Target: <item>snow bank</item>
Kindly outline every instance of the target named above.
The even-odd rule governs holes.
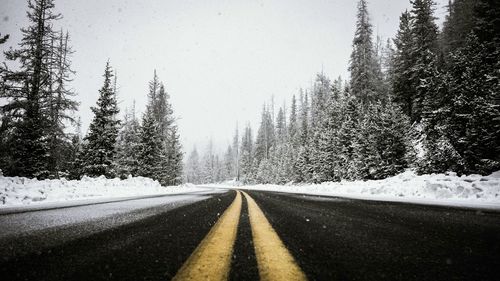
[[[116,179],[107,179],[103,177],[96,178],[84,177],[80,180],[67,180],[63,179],[51,180],[40,180],[17,177],[4,177],[0,175],[0,206],[10,206],[54,202],[100,198],[115,198],[166,194],[196,190],[200,189],[192,186],[162,187],[159,182],[148,178],[140,177],[130,177],[124,180]]]
[[[409,170],[396,176],[382,180],[356,181],[328,182],[320,184],[294,185],[258,185],[244,186],[243,188],[284,192],[336,196],[360,199],[409,202],[439,205],[447,205],[471,207],[483,207],[495,209],[500,209],[500,170],[488,176],[474,175],[458,176],[454,173],[422,175],[416,175],[414,171]]]

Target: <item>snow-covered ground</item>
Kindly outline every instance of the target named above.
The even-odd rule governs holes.
[[[359,199],[387,201],[408,202],[424,204],[456,206],[495,209],[500,209],[500,170],[488,176],[476,175],[458,176],[454,173],[423,175],[416,175],[413,171],[409,170],[396,176],[381,180],[358,181],[327,182],[322,184],[286,185],[247,185],[240,187],[245,189],[268,190],[281,192],[309,194],[345,197]],[[221,187],[229,187],[234,183],[217,185]]]
[[[138,177],[130,177],[124,180],[116,179],[107,179],[103,177],[96,178],[84,177],[80,180],[38,180],[19,177],[6,177],[0,176],[0,208],[24,205],[33,205],[80,200],[97,199],[111,199],[140,196],[157,195],[200,191],[200,188],[191,185],[163,187],[156,181],[148,178]]]

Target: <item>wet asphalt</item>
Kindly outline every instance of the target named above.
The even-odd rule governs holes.
[[[247,191],[255,200],[294,258],[310,280],[500,280],[500,213],[492,211],[346,199],[338,198],[257,191]],[[85,232],[94,222],[71,225],[0,239],[0,280],[170,280],[213,226],[219,217],[234,199],[235,191],[216,193],[206,199],[174,208],[167,204],[148,209],[148,215],[142,219],[99,230],[88,235],[75,235],[68,238],[67,233]],[[258,280],[258,269],[254,251],[246,200],[244,200],[229,274],[230,280]]]

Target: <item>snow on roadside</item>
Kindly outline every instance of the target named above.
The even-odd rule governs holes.
[[[419,203],[424,204],[470,207],[479,207],[493,209],[500,209],[500,170],[488,176],[474,175],[467,175],[458,176],[454,173],[422,175],[417,175],[414,171],[408,170],[398,175],[382,180],[356,181],[328,182],[320,184],[288,185],[257,185],[243,186],[244,189],[269,190],[281,192],[336,196],[361,199]]]
[[[200,189],[191,185],[168,187],[162,187],[159,182],[148,178],[140,177],[130,177],[124,180],[116,179],[106,179],[104,176],[97,178],[84,177],[80,180],[68,180],[64,179],[50,180],[39,180],[20,177],[6,177],[0,176],[0,207],[35,204],[41,203],[69,201],[99,198],[114,198],[165,194],[194,191]]]

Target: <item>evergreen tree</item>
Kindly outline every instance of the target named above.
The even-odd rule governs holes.
[[[201,178],[201,171],[199,155],[197,150],[196,147],[194,147],[187,160],[185,172],[186,174],[186,182],[196,184],[200,184],[202,183]]]
[[[411,17],[410,12],[406,11],[400,17],[399,29],[394,42],[396,49],[392,64],[393,68],[391,81],[392,93],[392,97],[395,103],[399,104],[403,111],[408,116],[412,116],[413,110],[413,101],[415,94],[415,90],[409,82],[411,79],[411,70],[413,63],[412,51],[413,41]]]
[[[85,138],[86,142],[83,149],[83,174],[94,177],[103,175],[107,177],[114,177],[116,174],[113,163],[114,163],[116,152],[116,142],[118,134],[120,121],[116,118],[119,111],[117,105],[116,94],[112,85],[113,72],[108,61],[104,73],[104,85],[99,91],[99,97],[96,106],[91,108],[94,114],[94,117],[90,125],[88,134]]]
[[[233,157],[233,169],[231,175],[231,177],[235,178],[238,182],[240,179],[240,156],[241,158],[240,148],[239,131],[238,126],[236,126],[235,133],[233,137],[232,149]]]
[[[480,43],[478,38],[474,33],[468,36],[464,47],[452,52],[449,67],[445,81],[448,91],[448,95],[445,99],[450,101],[442,108],[443,130],[445,135],[449,140],[451,145],[463,160],[464,167],[455,167],[455,171],[460,172],[477,173],[484,174],[494,171],[500,167],[500,105],[494,103],[500,91],[498,71],[494,77],[487,66],[489,53],[484,45]]]
[[[250,125],[247,125],[243,134],[241,144],[241,154],[240,161],[241,177],[241,181],[245,183],[251,183],[255,178],[255,170],[254,149],[252,129],[251,129]]]
[[[210,139],[203,157],[202,164],[202,182],[207,183],[215,183],[216,181],[216,159],[213,147],[213,143],[212,139]]]
[[[474,25],[474,13],[476,6],[477,0],[456,0],[452,1],[450,0],[448,6],[448,14],[443,25],[443,30],[440,36],[440,43],[442,51],[446,57],[453,51],[464,46],[466,37],[471,31]]]
[[[268,107],[264,106],[261,117],[261,123],[258,131],[256,140],[255,145],[255,158],[257,166],[261,161],[265,159],[269,159],[270,155],[270,151],[275,144],[275,130],[271,112]]]
[[[21,29],[23,37],[18,49],[11,49],[5,53],[6,59],[17,63],[14,71],[9,69],[6,64],[0,66],[0,72],[2,76],[2,90],[0,94],[0,98],[8,98],[8,103],[2,106],[2,110],[10,119],[8,124],[13,126],[8,142],[9,148],[8,166],[2,168],[6,175],[11,175],[43,178],[49,176],[48,157],[50,148],[46,134],[48,126],[46,102],[52,93],[50,89],[52,82],[49,78],[52,70],[52,63],[49,59],[53,53],[53,38],[57,37],[52,27],[54,22],[62,17],[53,11],[55,6],[53,0],[34,0],[28,2],[28,10],[27,15],[29,22],[29,26]],[[2,41],[6,40],[5,36]]]
[[[126,111],[122,127],[118,135],[116,160],[117,164],[117,173],[121,178],[125,178],[130,175],[134,176],[138,175],[139,163],[138,158],[140,139],[140,134],[141,130],[140,123],[135,114],[135,101],[131,111]]]
[[[369,17],[366,0],[360,0],[358,3],[358,9],[356,26],[356,30],[353,42],[353,50],[350,61],[349,70],[351,74],[351,89],[353,94],[358,98],[360,102],[366,105],[372,102],[380,99],[382,94],[380,90],[382,83],[382,77],[375,50],[373,45],[372,38],[373,32]]]
[[[48,126],[46,131],[49,142],[49,152],[48,167],[50,175],[54,177],[60,177],[59,172],[68,166],[70,159],[68,154],[68,150],[71,145],[71,136],[65,132],[66,127],[66,123],[74,123],[75,121],[70,113],[77,110],[78,103],[71,99],[77,94],[68,87],[68,83],[72,81],[71,76],[75,73],[70,69],[71,64],[69,57],[73,52],[68,44],[69,40],[69,33],[64,34],[61,30],[58,36],[58,42],[56,46],[52,48],[53,52],[48,63],[54,65],[49,78],[51,81],[49,89],[52,94],[47,97],[47,116]]]
[[[159,131],[159,125],[154,116],[153,108],[150,102],[144,114],[140,134],[140,141],[138,147],[138,169],[137,173],[139,176],[148,177],[157,180],[161,180],[160,171],[161,167],[163,143]]]
[[[435,3],[431,0],[411,0],[412,6],[411,12],[413,24],[411,31],[413,41],[411,51],[412,61],[411,66],[408,70],[409,74],[409,79],[407,82],[415,91],[413,96],[413,100],[411,116],[411,121],[420,121],[424,112],[429,110],[424,108],[426,100],[431,100],[436,98],[428,95],[433,89],[435,78],[438,58],[437,53],[437,48],[438,28],[435,22],[434,11],[434,7]]]
[[[166,148],[163,152],[163,156],[166,161],[162,163],[162,180],[159,182],[165,185],[176,185],[181,183],[182,179],[182,172],[183,164],[182,166],[183,157],[182,146],[180,142],[180,137],[178,133],[177,126],[174,124],[172,124],[169,129],[169,134],[166,143],[164,144]]]
[[[235,154],[231,145],[228,145],[227,149],[224,155],[223,162],[222,173],[222,177],[225,181],[226,180],[234,179],[233,174],[234,176],[235,165],[234,163],[235,159]]]

